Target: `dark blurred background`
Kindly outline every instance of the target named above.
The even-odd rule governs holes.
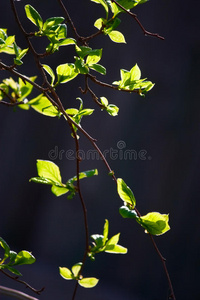
[[[84,87],[84,81],[81,75],[68,84],[58,87],[58,92],[66,108],[79,106],[76,97],[83,97],[85,108],[90,107],[96,108],[94,114],[83,119],[82,126],[95,138],[102,151],[109,151],[107,158],[117,177],[122,177],[134,192],[137,202],[137,207],[142,214],[154,211],[169,213],[171,230],[164,235],[155,238],[161,252],[167,259],[167,264],[177,299],[200,299],[199,283],[200,251],[199,228],[199,143],[200,125],[199,121],[200,107],[199,96],[200,70],[199,1],[152,0],[134,9],[143,25],[149,31],[156,32],[165,37],[164,41],[150,37],[145,37],[136,22],[129,16],[124,14],[120,17],[122,21],[119,30],[124,33],[127,44],[113,44],[107,36],[98,37],[89,44],[94,48],[103,48],[103,56],[101,62],[107,69],[107,76],[97,75],[100,80],[110,83],[120,79],[120,67],[129,70],[137,63],[142,71],[142,75],[157,84],[143,99],[137,95],[114,91],[90,84],[96,95],[107,97],[110,103],[116,104],[120,109],[118,117],[112,117],[95,106],[89,94],[82,96],[77,86]],[[33,111],[14,110],[5,106],[0,105],[0,193],[1,201],[0,234],[8,243],[12,250],[19,251],[23,249],[30,250],[37,259],[34,265],[20,267],[24,279],[36,288],[47,287],[38,298],[42,300],[71,299],[75,282],[64,281],[59,275],[58,266],[71,266],[82,259],[84,248],[84,236],[83,215],[79,199],[67,200],[65,196],[57,198],[52,194],[49,187],[30,183],[29,179],[36,175],[36,159],[50,159],[60,166],[63,182],[75,175],[75,160],[66,159],[67,150],[75,150],[68,126],[64,120],[45,117]],[[110,236],[121,232],[120,243],[129,249],[127,255],[98,254],[94,263],[88,261],[84,271],[86,276],[95,276],[101,280],[96,288],[90,290],[78,288],[77,300],[93,299],[98,300],[163,300],[168,298],[169,292],[167,281],[161,262],[149,238],[137,224],[131,220],[122,219],[118,212],[118,208],[122,203],[117,194],[115,184],[107,174],[107,170],[100,159],[84,159],[81,164],[81,171],[98,167],[99,175],[81,182],[82,191],[87,207],[90,234],[102,233],[105,217],[110,221]],[[85,0],[64,1],[80,35],[87,36],[95,32],[93,24],[96,19],[105,15],[102,6]],[[21,19],[27,31],[32,31],[36,28],[25,18],[24,4],[31,4],[39,11],[44,20],[52,16],[60,16],[64,14],[56,1],[23,0],[15,3]],[[0,27],[8,28],[8,35],[16,34],[16,41],[22,48],[26,48],[26,42],[16,24],[12,14],[9,1],[0,0]],[[55,69],[58,64],[74,61],[74,46],[68,46],[43,61]],[[34,77],[38,72],[30,55],[24,58],[24,65],[17,69],[22,73]],[[0,274],[0,284],[31,293],[23,287]],[[80,145],[84,153],[92,149],[90,143],[81,134]],[[131,159],[124,156],[126,150],[134,150],[135,156]],[[37,45],[38,51],[44,51],[46,40]],[[8,56],[1,54],[2,61],[9,63]],[[11,75],[1,71],[1,80]],[[109,155],[113,149],[118,156],[114,158]],[[140,154],[142,150],[144,154],[142,160]],[[0,299],[10,299],[1,295]],[[70,29],[67,36],[72,37]]]

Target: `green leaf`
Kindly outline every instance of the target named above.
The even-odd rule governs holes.
[[[92,69],[95,70],[97,72],[98,72],[103,75],[106,75],[106,68],[103,66],[99,64],[93,64],[89,66],[91,70]]]
[[[82,179],[88,177],[88,178],[94,176],[94,175],[98,175],[98,171],[97,169],[94,169],[90,170],[79,173],[79,179]],[[77,180],[77,176],[75,176],[67,181],[69,182],[67,183],[72,183]]]
[[[51,185],[55,184],[56,182],[46,178],[42,177],[34,177],[29,180],[30,181],[37,183]]]
[[[56,72],[58,77],[58,81],[57,84],[61,83],[65,83],[75,78],[78,74],[77,70],[76,69],[74,64],[70,63],[65,63],[67,64],[62,64],[57,67]]]
[[[49,66],[45,64],[42,65],[46,72],[50,75],[52,80],[51,81],[51,85],[52,87],[55,79],[55,75],[53,71],[50,66]]]
[[[70,189],[65,188],[67,187],[62,187],[54,185],[53,185],[51,189],[52,193],[57,196],[60,196],[65,194],[70,191],[68,190]]]
[[[23,250],[24,251],[20,251],[17,255],[13,264],[12,265],[12,266],[15,265],[32,264],[37,260],[35,258],[30,252]]]
[[[105,240],[103,235],[96,234],[92,234],[94,235],[91,235],[91,237],[94,241],[95,243],[95,247],[93,248],[100,250],[98,249],[104,247],[105,244],[104,241]]]
[[[66,109],[65,112],[69,115],[74,115],[78,114],[79,110],[74,108],[68,108],[70,109]]]
[[[126,250],[128,249],[120,245],[116,245],[113,244],[109,245],[108,246],[106,245],[105,251],[106,253],[119,254],[126,254],[128,250]]]
[[[68,268],[64,267],[59,267],[59,271],[61,276],[65,279],[67,280],[71,280],[75,278],[74,277],[72,273]]]
[[[80,262],[72,266],[72,271],[74,275],[74,277],[78,278],[76,277],[78,276],[82,266],[82,262]]]
[[[118,178],[117,181],[117,190],[119,195],[122,200],[129,204],[131,204],[133,210],[134,206],[135,208],[136,202],[134,195],[132,191],[121,178]]]
[[[52,104],[43,94],[42,94],[29,101],[28,104],[37,112],[50,117],[55,117],[60,115],[60,113]]]
[[[44,160],[37,160],[37,168],[38,174],[41,178],[42,177],[52,180],[57,183],[62,184],[62,179],[60,174],[60,170],[58,166],[54,163],[50,161]]]
[[[91,50],[87,57],[86,62],[86,64],[90,65],[88,66],[95,64],[99,62],[102,56],[102,49],[94,49],[96,50]]]
[[[60,42],[59,41],[59,46],[63,46],[72,45],[76,44],[76,40],[71,38],[67,38],[65,39]]]
[[[100,97],[100,98],[102,105],[104,105],[106,108],[108,106],[108,102],[107,98],[103,97]]]
[[[40,28],[38,29],[42,29],[43,25],[43,21],[39,13],[30,5],[26,5],[25,8],[26,15],[29,20],[37,26]]]
[[[18,101],[22,101],[23,100],[31,93],[33,89],[33,85],[30,83],[21,79],[22,78],[19,78],[19,82],[20,96],[18,99]],[[35,81],[37,77],[35,76],[33,77],[28,78],[33,82]]]
[[[102,24],[103,26],[105,22],[106,24],[106,20],[102,18],[100,18],[96,20],[94,24],[94,28],[95,27],[100,30],[102,28]]]
[[[136,211],[132,209],[130,209],[126,206],[123,206],[119,208],[119,212],[123,218],[131,218],[136,219],[138,217]]]
[[[169,219],[169,215],[167,214],[161,214],[157,212],[151,212],[146,215],[138,218],[136,219],[139,224],[144,228],[145,228],[146,232],[151,234],[154,235],[161,235],[170,230],[170,227],[168,223]]]
[[[6,266],[5,268],[14,274],[18,276],[22,276],[22,274],[16,269],[10,266]]]
[[[137,64],[130,70],[130,80],[132,81],[139,80],[141,77],[141,73],[140,69]]]
[[[104,238],[103,239],[103,244],[104,246],[108,238],[109,227],[109,223],[107,219],[105,221],[103,233]]]
[[[106,111],[112,116],[117,116],[118,114],[119,108],[116,106],[112,104],[110,104],[106,107]]]
[[[96,278],[92,277],[90,278],[84,278],[78,281],[79,285],[85,288],[92,288],[96,286],[99,280]]]
[[[114,31],[112,31],[108,34],[110,38],[113,42],[120,43],[126,43],[124,36],[121,32],[113,30]]]
[[[48,30],[52,27],[61,23],[65,20],[64,19],[63,17],[50,17],[52,18],[48,18],[45,22],[43,26],[43,30]]]
[[[76,50],[76,51],[80,58],[83,58],[89,54],[92,50],[92,48],[85,46],[77,46],[77,44],[75,48]]]
[[[0,246],[4,249],[5,253],[4,251],[4,257],[2,261],[0,261],[1,265],[10,255],[10,248],[8,244],[6,242],[1,236],[0,238]]]
[[[106,244],[106,249],[108,245],[116,245],[118,243],[120,235],[120,233],[119,233],[115,235],[111,238],[110,238]]]

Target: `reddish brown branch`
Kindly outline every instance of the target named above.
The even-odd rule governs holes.
[[[152,33],[146,30],[139,20],[136,14],[133,13],[126,9],[120,4],[116,1],[115,0],[111,0],[111,2],[113,2],[125,12],[135,19],[135,20],[138,24],[142,30],[145,36],[150,36],[158,38],[162,40],[164,40],[164,37],[163,37],[156,33]]]

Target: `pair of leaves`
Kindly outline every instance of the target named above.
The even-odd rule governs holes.
[[[39,31],[34,34],[37,36],[45,36],[50,40],[50,44],[47,46],[46,51],[52,53],[58,50],[60,46],[65,46],[70,45],[75,43],[75,39],[67,38],[67,28],[66,24],[63,24],[64,18],[62,17],[54,17],[48,18],[44,23],[41,16],[37,11],[37,10],[30,5],[26,5],[25,8],[26,15],[29,20],[35,25],[39,28]]]
[[[23,50],[19,47],[17,45],[15,41],[15,36],[8,36],[7,33],[7,29],[0,28],[0,53],[5,53],[15,55],[14,62],[14,64],[19,65],[23,64],[22,59],[26,54],[28,52],[28,48]]]
[[[36,260],[34,256],[29,252],[24,250],[17,253],[11,250],[10,249],[9,245],[6,242],[1,236],[0,239],[0,245],[4,250],[4,257],[1,259],[0,257],[0,269],[5,269],[19,276],[23,275],[15,268],[15,266],[29,264],[33,264],[35,261]],[[6,260],[8,260],[10,261],[6,263]]]
[[[121,76],[121,80],[119,81],[114,81],[113,84],[118,85],[118,88],[123,90],[138,91],[141,96],[144,96],[147,92],[153,88],[154,84],[150,81],[146,81],[146,79],[140,79],[141,77],[141,72],[137,64],[129,71],[122,69],[120,71]]]
[[[126,43],[124,35],[119,31],[115,30],[114,30],[120,23],[121,22],[119,18],[117,18],[109,20],[102,18],[100,18],[95,21],[94,25],[97,29],[102,30],[104,34],[109,36],[112,41],[118,43]]]
[[[76,191],[76,186],[74,186],[74,182],[77,181],[77,176],[75,176],[67,181],[66,184],[62,183],[62,178],[61,176],[59,167],[54,163],[50,161],[44,160],[37,160],[37,168],[38,176],[40,177],[34,177],[29,180],[32,181],[36,183],[51,185],[51,190],[54,195],[59,196],[63,195],[69,192],[71,192],[71,193],[68,197],[68,199],[70,199],[75,195]],[[95,170],[91,170],[79,173],[79,179],[84,179],[82,178],[90,177],[95,175],[99,175],[97,169],[93,169]]]
[[[103,109],[107,111],[111,116],[117,116],[118,114],[119,109],[116,105],[112,104],[109,104],[107,98],[103,97],[100,97],[101,103],[103,105]]]
[[[93,240],[93,247],[91,247],[89,252],[88,255],[93,261],[95,258],[95,254],[98,253],[103,252],[115,254],[126,254],[128,249],[118,244],[120,233],[119,233],[108,239],[109,227],[109,223],[107,219],[106,218],[103,231],[103,235],[95,234],[94,233],[91,237]]]
[[[80,262],[72,266],[71,270],[65,267],[61,267],[59,268],[60,274],[64,279],[69,280],[77,280],[80,286],[81,286],[85,288],[92,288],[96,286],[99,280],[97,278],[93,277],[87,277],[83,278],[79,273],[80,273],[82,267],[82,263]]]
[[[169,219],[169,215],[167,214],[161,214],[157,212],[151,212],[143,216],[138,216],[135,210],[136,202],[134,195],[132,191],[121,178],[117,178],[117,190],[120,197],[124,202],[124,206],[120,207],[119,212],[123,218],[131,218],[136,219],[137,222],[144,228],[146,233],[149,233],[153,235],[161,235],[168,231],[170,228],[169,223],[168,225]]]

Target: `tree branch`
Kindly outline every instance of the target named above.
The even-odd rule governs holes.
[[[9,296],[13,298],[15,298],[23,300],[38,300],[40,299],[31,296],[15,289],[8,288],[3,286],[0,286],[0,294],[3,294]]]
[[[142,30],[145,36],[150,36],[158,38],[162,40],[164,40],[164,37],[163,37],[156,33],[152,33],[146,30],[139,20],[136,14],[133,13],[126,9],[120,4],[116,1],[115,0],[111,0],[111,2],[113,2],[125,12],[135,19],[135,20],[138,24]]]

